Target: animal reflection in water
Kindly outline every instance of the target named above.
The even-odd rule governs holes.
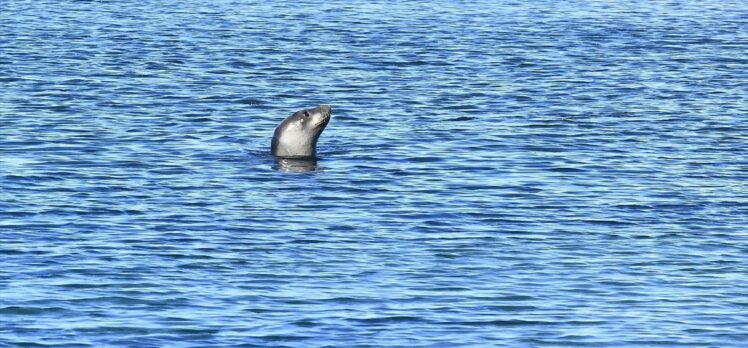
[[[317,158],[276,158],[275,169],[284,172],[305,172],[316,171],[320,170],[317,163],[318,162]]]
[[[332,109],[330,105],[322,105],[316,108],[304,109],[296,112],[285,119],[276,127],[271,144],[271,152],[276,158],[277,168],[282,171],[294,172],[313,171],[317,170],[316,145],[321,134],[331,119]]]

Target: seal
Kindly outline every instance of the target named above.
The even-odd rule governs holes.
[[[305,109],[296,112],[284,120],[276,127],[271,144],[271,151],[273,155],[279,158],[316,158],[316,145],[320,135],[330,121],[332,110],[331,105],[321,105],[315,108]]]

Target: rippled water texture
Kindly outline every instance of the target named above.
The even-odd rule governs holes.
[[[562,347],[745,347],[748,331],[748,9],[744,1],[341,1],[272,3],[247,1],[19,1],[0,1],[0,346],[361,347]],[[324,103],[334,104],[333,119],[320,139],[318,163],[286,166],[268,155],[274,125],[298,109]]]

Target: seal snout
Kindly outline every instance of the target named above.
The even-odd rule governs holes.
[[[318,108],[321,114],[322,118],[320,121],[315,124],[315,128],[318,129],[324,129],[331,117],[332,109],[331,105],[325,104],[318,106]]]
[[[319,107],[323,113],[329,117],[331,114],[332,109],[331,105],[325,104],[321,105]]]

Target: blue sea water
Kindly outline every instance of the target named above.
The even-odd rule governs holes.
[[[748,339],[748,7],[744,1],[238,1],[30,1],[0,1],[0,347],[745,347]],[[333,104],[333,118],[320,140],[317,166],[307,171],[288,170],[269,155],[273,127],[295,110],[324,103]]]

